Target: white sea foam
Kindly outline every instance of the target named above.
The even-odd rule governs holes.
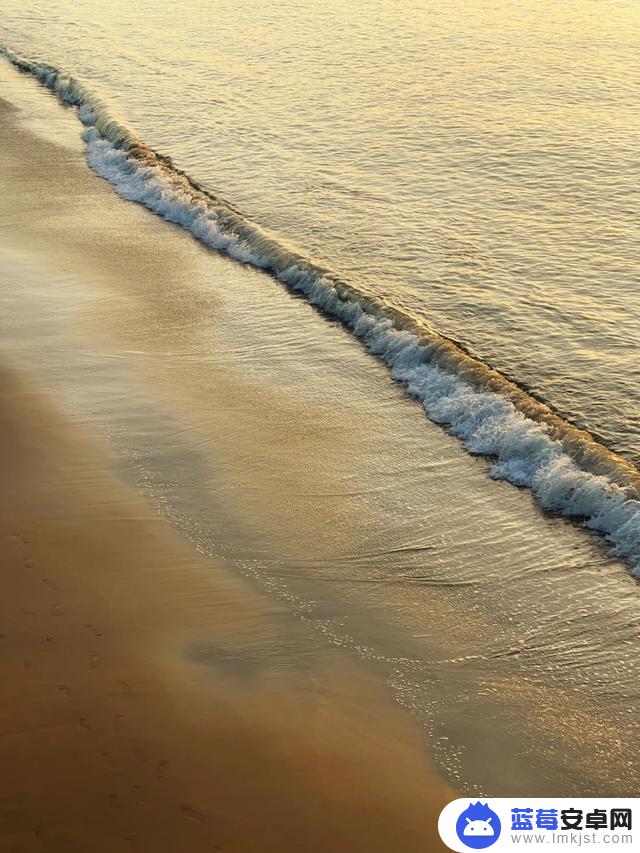
[[[388,365],[392,374],[424,408],[430,420],[446,426],[470,452],[493,457],[492,476],[530,489],[544,509],[583,520],[587,527],[603,535],[615,553],[627,559],[634,574],[640,578],[640,502],[637,498],[637,481],[629,465],[556,416],[484,365],[469,357],[437,333],[408,319],[380,300],[361,292],[285,247],[223,201],[206,192],[145,145],[121,123],[112,118],[101,101],[76,80],[49,67],[6,55],[20,69],[32,74],[64,102],[78,107],[90,167],[113,184],[120,195],[187,229],[202,242],[242,262],[271,270],[280,281],[305,294],[309,301],[325,313],[343,321],[372,353]]]

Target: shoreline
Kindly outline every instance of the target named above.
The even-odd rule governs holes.
[[[438,810],[455,795],[426,764],[420,732],[365,673],[318,660],[311,678],[298,686],[267,670],[244,680],[187,658],[188,638],[210,648],[224,647],[242,663],[243,647],[268,640],[278,624],[259,598],[221,568],[200,557],[138,498],[110,477],[98,450],[85,443],[80,431],[57,416],[38,390],[3,370],[0,374],[0,455],[4,475],[0,487],[0,528],[5,556],[0,607],[0,653],[4,678],[0,728],[0,832],[4,849],[14,851],[116,851],[140,848],[161,851],[281,851],[286,849],[386,851],[401,839],[403,850],[441,849],[434,836]]]
[[[636,689],[637,586],[621,563],[602,554],[598,543],[564,519],[543,516],[527,494],[489,479],[487,461],[464,453],[456,441],[431,422],[350,335],[258,272],[221,257],[196,242],[187,232],[124,200],[89,169],[79,148],[76,117],[26,78],[18,78],[14,101],[22,105],[3,125],[0,267],[5,330],[1,358],[35,380],[74,423],[61,419],[60,437],[82,422],[99,441],[82,465],[69,458],[71,492],[95,478],[86,503],[97,511],[95,495],[136,495],[129,528],[123,524],[111,560],[117,570],[128,538],[140,538],[140,559],[109,586],[107,598],[128,625],[116,625],[128,653],[160,668],[154,692],[178,720],[179,744],[218,742],[202,709],[216,706],[215,731],[231,742],[250,739],[251,751],[224,761],[235,780],[239,764],[253,768],[250,752],[265,757],[252,791],[261,791],[255,819],[269,824],[271,811],[286,818],[281,802],[294,802],[296,814],[333,815],[350,850],[366,811],[391,802],[412,834],[415,814],[427,815],[424,800],[443,788],[421,758],[428,753],[443,776],[465,793],[607,791],[632,788],[637,778],[637,723],[628,715]],[[140,527],[157,513],[168,518],[174,545],[159,549]],[[240,801],[232,798],[215,812],[248,820]],[[278,777],[284,755],[296,781],[293,794]],[[61,145],[29,129],[52,121]],[[410,739],[404,761],[386,749]],[[204,813],[210,805],[183,796],[181,800]],[[103,443],[115,449],[99,466]],[[197,732],[187,739],[183,719]]]
[[[640,491],[640,472],[634,464],[597,441],[594,433],[563,419],[557,412],[449,338],[411,314],[350,283],[290,249],[223,200],[201,189],[189,176],[143,142],[130,128],[118,122],[99,98],[81,82],[54,67],[32,62],[0,47],[7,60],[21,73],[27,74],[77,112],[90,168],[110,183],[123,198],[137,202],[169,222],[178,223],[209,248],[268,273],[302,295],[324,315],[340,322],[390,369],[391,377],[422,405],[428,417],[457,437],[467,451],[491,460],[491,476],[528,489],[541,508],[584,524],[585,532],[598,532],[605,555],[611,553],[626,560],[634,578],[639,574],[640,513],[637,508]]]

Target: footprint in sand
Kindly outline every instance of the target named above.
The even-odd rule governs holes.
[[[164,778],[165,774],[164,772],[166,767],[168,766],[168,761],[164,760],[160,760],[156,768],[156,778],[161,779],[159,778]]]
[[[71,689],[66,685],[58,685],[57,689],[66,696],[69,697],[71,696]]]
[[[59,588],[56,584],[51,578],[45,577],[43,579],[42,577],[42,582],[48,586],[52,591],[54,591],[58,592]]]
[[[181,813],[189,820],[196,823],[201,824],[206,822],[207,818],[204,814],[195,809],[188,804],[183,804],[181,808]]]
[[[89,664],[90,668],[94,669],[98,669],[100,665],[101,659],[99,655],[95,654],[90,656]]]
[[[121,731],[124,721],[124,716],[120,714],[115,716],[113,723],[113,731]]]
[[[86,718],[85,719],[84,717],[79,719],[78,723],[79,727],[82,731],[89,732],[93,730],[91,726],[89,724]]]

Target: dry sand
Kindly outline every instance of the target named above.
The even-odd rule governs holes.
[[[437,811],[453,795],[426,764],[422,734],[364,673],[316,663],[305,684],[291,685],[269,671],[242,681],[193,662],[185,652],[191,641],[226,650],[231,660],[253,644],[275,642],[282,626],[254,591],[190,549],[143,501],[110,475],[107,455],[55,412],[49,400],[21,378],[3,370],[0,379],[0,530],[2,537],[2,597],[0,603],[0,659],[3,681],[0,723],[0,849],[4,851],[171,851],[372,851],[441,849],[434,836]]]

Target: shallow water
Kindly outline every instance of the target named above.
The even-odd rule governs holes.
[[[61,148],[4,130],[13,150],[2,161],[1,243],[3,356],[42,379],[68,413],[109,437],[121,476],[136,483],[195,545],[284,603],[311,631],[318,649],[329,644],[368,666],[389,692],[425,726],[425,748],[452,785],[467,792],[616,793],[637,791],[640,739],[635,711],[638,699],[640,604],[636,583],[621,564],[603,553],[597,540],[568,520],[542,515],[527,492],[487,478],[489,462],[468,455],[421,411],[340,324],[330,322],[266,274],[215,255],[178,228],[121,199],[86,167],[76,142],[77,122],[28,78],[2,77],[13,99],[56,123]],[[239,657],[231,650],[188,646],[184,651],[189,659],[245,680],[275,671],[294,681],[304,675],[308,647],[291,631]],[[30,109],[11,118],[33,127]]]
[[[167,2],[6,2],[0,15],[0,41],[20,53],[66,69],[94,88],[142,139],[282,239],[349,280],[430,323],[631,460],[640,459],[638,222],[637,157],[640,9],[634,2],[522,2],[392,3],[374,0],[358,4],[303,2],[290,6],[264,0],[240,4],[191,0],[176,6]]]

